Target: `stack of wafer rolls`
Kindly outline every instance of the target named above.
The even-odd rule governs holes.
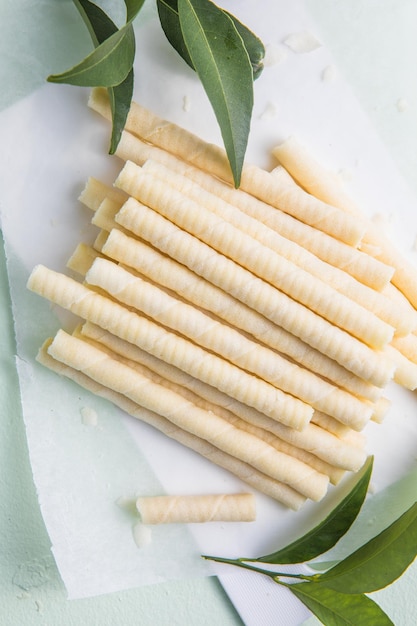
[[[318,501],[349,472],[358,472],[367,457],[366,426],[371,421],[381,423],[390,404],[384,391],[391,381],[413,390],[417,385],[417,349],[416,272],[387,241],[380,238],[364,215],[347,198],[339,183],[318,164],[296,140],[288,140],[273,150],[280,164],[271,172],[245,163],[240,189],[234,189],[225,152],[134,103],[116,153],[123,163],[115,180],[111,184],[90,177],[79,199],[89,209],[98,234],[94,242],[80,242],[68,261],[68,273],[60,273],[38,264],[31,273],[27,288],[80,317],[80,323],[70,332],[62,329],[39,348],[38,360],[47,367],[106,398],[132,416],[147,423],[241,478],[248,486],[297,511],[307,499]],[[89,101],[91,108],[111,120],[107,91],[94,88]]]

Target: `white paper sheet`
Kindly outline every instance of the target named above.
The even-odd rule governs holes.
[[[62,323],[67,324],[69,318],[25,290],[27,275],[37,262],[65,272],[65,264],[79,240],[92,241],[96,231],[89,226],[90,213],[77,203],[77,197],[89,175],[111,182],[122,164],[106,154],[110,128],[86,107],[88,91],[65,86],[47,85],[1,114],[0,119],[3,147],[1,175],[2,227],[6,237],[19,348],[18,367],[21,380],[23,410],[34,477],[53,552],[70,597],[86,597],[178,577],[205,575],[225,570],[210,567],[198,557],[202,553],[229,556],[257,556],[287,542],[324,516],[339,491],[332,489],[327,500],[319,504],[308,503],[300,513],[291,512],[257,493],[258,520],[248,525],[211,524],[200,527],[166,527],[154,529],[152,543],[144,550],[137,549],[132,536],[133,518],[114,504],[119,497],[164,490],[169,493],[242,490],[240,481],[145,426],[127,418],[103,402],[41,368],[33,360],[38,347]],[[255,85],[255,108],[247,159],[268,168],[272,163],[268,153],[275,144],[294,133],[332,167],[352,173],[351,191],[370,214],[386,214],[393,238],[410,258],[417,229],[417,204],[348,87],[339,77],[334,82],[323,81],[323,70],[334,63],[324,45],[306,54],[296,54],[281,42],[291,33],[316,29],[304,11],[302,2],[263,1],[263,12],[254,11],[255,0],[236,1],[221,2],[255,30],[268,47],[270,62]],[[189,68],[172,54],[154,15],[148,14],[145,29],[138,24],[135,98],[161,115],[218,144],[221,136],[202,88]],[[410,417],[416,408],[415,396],[391,385],[388,391],[394,405],[383,425],[369,425],[369,452],[376,454],[373,483],[379,491],[415,466],[417,422]],[[94,408],[98,417],[97,427],[82,423],[82,408]],[[304,618],[298,603],[291,603],[295,625]],[[289,612],[274,624],[290,624]],[[286,602],[277,588],[274,602]],[[242,575],[236,572],[237,589],[241,590]]]

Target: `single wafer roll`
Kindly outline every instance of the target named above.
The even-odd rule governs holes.
[[[243,494],[187,495],[144,496],[136,498],[136,507],[144,524],[191,523],[200,523],[217,521],[230,522],[250,522],[256,520],[256,504],[254,494]]]

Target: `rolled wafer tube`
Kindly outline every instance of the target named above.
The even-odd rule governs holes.
[[[391,341],[394,331],[393,327],[379,319],[372,313],[285,258],[199,204],[161,182],[131,162],[127,162],[118,176],[115,184],[180,227],[239,264],[331,322],[378,350]]]
[[[89,177],[85,186],[78,198],[83,204],[92,210],[96,211],[105,197],[106,197],[113,201],[118,202],[121,204],[126,201],[127,197],[124,192],[111,186],[107,185],[101,181],[93,177]]]
[[[291,136],[272,149],[272,154],[278,161],[291,175],[295,180],[312,194],[317,197],[330,204],[334,204],[342,208],[351,210],[353,206],[353,200],[349,198],[339,175],[331,171],[322,165],[295,136]]]
[[[303,146],[294,137],[276,147],[273,152],[280,161],[299,182],[303,186],[317,197],[330,202],[344,210],[347,214],[361,216],[362,212],[345,190],[341,179],[336,176],[319,163],[317,159]],[[367,246],[369,254],[373,254],[379,260],[394,268],[394,273],[391,280],[413,305],[417,309],[417,275],[415,266],[400,252],[386,236],[373,225],[369,223],[363,238],[363,244]]]
[[[341,329],[333,325],[232,261],[220,254],[196,238],[180,229],[151,209],[130,198],[116,215],[116,222],[129,230],[204,278],[226,291],[242,302],[301,339],[309,345],[325,354],[353,373],[381,388],[392,378],[394,367],[391,361],[382,354],[373,350]]]
[[[273,419],[281,420],[295,428],[303,429],[312,417],[313,409],[309,405],[277,389],[264,381],[247,373],[217,356],[208,352],[177,335],[168,332],[156,324],[80,284],[76,281],[64,275],[39,265],[32,272],[28,281],[28,288],[86,320],[91,321],[108,330],[188,372],[245,403],[256,408]]]
[[[302,189],[296,191],[292,186],[282,185],[268,172],[254,165],[245,164],[242,169],[241,188],[255,196],[313,226],[351,245],[356,245],[360,240],[365,229],[364,225],[334,207],[329,206],[306,193]],[[206,142],[182,128],[156,116],[133,101],[126,122],[126,129],[142,138],[146,141],[177,155],[196,166],[230,183],[232,182],[231,171],[224,149]],[[110,108],[105,90],[95,89],[90,94],[89,106],[110,120]]]
[[[364,441],[351,443],[346,443],[344,439],[333,435],[323,428],[310,424],[300,432],[259,415],[253,410],[247,407],[243,408],[214,389],[168,364],[88,322],[82,325],[79,331],[84,337],[100,344],[122,358],[144,366],[164,379],[175,384],[182,389],[182,393],[187,390],[210,403],[211,406],[217,406],[219,410],[224,410],[235,415],[248,424],[253,426],[260,430],[266,431],[289,444],[312,454],[332,466],[347,470],[355,471],[364,463]],[[349,430],[354,435],[360,434]]]
[[[87,284],[101,288],[120,302],[140,311],[164,326],[180,333],[205,348],[228,360],[232,363],[270,383],[279,389],[291,394],[315,408],[336,418],[349,426],[352,422],[358,428],[370,419],[374,408],[370,403],[362,401],[332,385],[305,369],[289,361],[274,351],[253,341],[229,326],[221,323],[192,306],[175,298],[158,287],[132,274],[116,264],[105,259],[96,258],[86,275]]]
[[[392,345],[385,347],[385,351],[389,357],[396,365],[394,376],[394,381],[407,389],[414,391],[417,387],[417,364],[412,361]]]
[[[204,171],[193,166],[165,151],[155,146],[146,143],[124,130],[117,148],[116,153],[121,159],[143,165],[147,160],[151,159],[167,166],[172,170],[184,176],[197,183],[206,190],[215,194],[231,204],[275,230],[283,236],[305,248],[322,260],[343,270],[351,275],[364,284],[379,291],[388,284],[394,272],[394,268],[352,246],[346,244],[309,225],[304,223],[245,192],[241,189],[237,189]]]
[[[396,337],[392,340],[391,345],[408,359],[413,362],[417,364],[417,336],[415,333],[411,333],[404,337]]]
[[[180,428],[165,418],[140,406],[131,400],[100,384],[85,374],[56,360],[47,353],[47,349],[53,339],[46,341],[39,351],[36,359],[42,364],[58,374],[72,380],[89,391],[109,401],[133,417],[152,426],[165,435],[198,453],[212,462],[235,475],[247,484],[291,509],[298,510],[304,503],[306,498],[287,485],[273,479],[240,460],[225,453],[206,441]]]
[[[394,302],[382,293],[364,285],[342,270],[324,262],[304,248],[284,237],[258,220],[248,215],[213,193],[205,190],[199,185],[188,178],[155,161],[149,160],[143,166],[143,170],[151,174],[211,211],[277,253],[326,284],[373,313],[379,318],[395,328],[396,334],[401,335],[407,334],[417,327],[417,312],[399,302]]]
[[[175,292],[189,302],[216,315],[233,326],[246,332],[268,346],[291,358],[296,362],[356,396],[373,401],[380,397],[382,390],[359,378],[322,353],[306,344],[299,338],[278,326],[232,296],[172,259],[162,254],[145,243],[126,235],[117,228],[113,228],[100,249],[104,254],[120,263],[133,269],[158,284]],[[97,213],[95,223],[101,226],[100,214],[106,200]],[[76,258],[73,254],[73,264]]]
[[[71,256],[68,260],[66,266],[70,269],[84,276],[90,268],[94,261],[98,256],[101,256],[99,252],[90,246],[84,243],[79,243]]]
[[[283,440],[269,432],[261,428],[255,426],[241,419],[226,409],[211,402],[191,391],[188,388],[178,384],[135,361],[131,361],[120,356],[109,350],[105,349],[106,353],[132,368],[142,374],[148,377],[154,382],[174,391],[197,406],[207,411],[211,411],[231,424],[255,436],[264,441],[279,451],[284,453],[301,461],[321,473],[327,475],[332,484],[338,484],[345,473],[345,468],[341,469],[330,464],[316,456]],[[78,329],[72,334],[77,337],[85,338]],[[103,349],[102,344],[97,347]]]
[[[317,411],[315,411],[312,418],[311,423],[330,433],[343,441],[358,448],[362,449],[365,443],[365,437],[363,432],[355,431],[342,424],[333,418],[327,415]]]
[[[136,499],[136,506],[142,522],[146,524],[186,523],[199,523],[219,521],[228,522],[250,522],[256,520],[256,504],[253,494],[237,494],[179,495],[141,496]]]
[[[187,401],[177,394],[141,375],[90,344],[59,330],[48,348],[48,352],[52,357],[85,373],[98,382],[129,398],[145,408],[161,415],[180,427],[218,447],[228,454],[239,458],[272,478],[282,481],[312,500],[319,500],[326,494],[329,479],[301,462],[278,451],[252,435],[235,427],[216,415],[203,410]]]

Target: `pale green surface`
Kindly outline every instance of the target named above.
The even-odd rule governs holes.
[[[203,578],[163,584],[91,599],[67,601],[64,588],[50,553],[50,543],[41,517],[31,474],[19,401],[18,383],[14,363],[15,350],[3,245],[1,241],[0,252],[0,350],[0,404],[1,408],[0,435],[0,483],[2,498],[0,510],[0,543],[2,550],[0,565],[0,607],[1,623],[7,626],[55,625],[76,626],[83,624],[109,626],[119,623],[128,626],[135,624],[162,626],[166,624],[236,625],[241,623],[216,578]]]
[[[322,39],[331,51],[339,71],[353,88],[356,96],[391,153],[399,169],[412,188],[417,192],[417,152],[414,147],[417,134],[417,83],[415,69],[417,50],[415,27],[417,23],[417,1],[408,0],[305,0],[305,5],[315,20]],[[404,107],[398,106],[399,101],[403,101]]]

